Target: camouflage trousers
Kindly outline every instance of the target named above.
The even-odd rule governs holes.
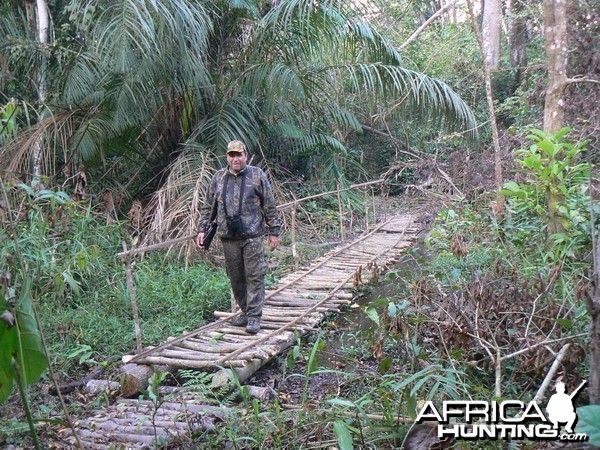
[[[222,240],[227,274],[230,280],[235,300],[241,309],[248,317],[261,318],[265,294],[264,280],[267,270],[267,262],[265,252],[265,240],[263,235],[258,237],[238,240]]]

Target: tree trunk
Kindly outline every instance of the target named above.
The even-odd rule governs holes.
[[[600,280],[597,280],[594,287],[588,310],[591,319],[590,328],[590,368],[589,391],[589,400],[591,404],[600,404],[600,288],[599,286]]]
[[[37,36],[40,47],[39,56],[39,62],[37,83],[39,107],[40,106],[39,121],[43,120],[45,107],[47,86],[46,82],[47,76],[47,66],[48,62],[45,53],[48,48],[49,38],[49,13],[47,0],[36,0]],[[32,158],[34,179],[39,179],[43,173],[43,137],[40,135],[33,144],[33,151]]]
[[[500,50],[500,43],[501,21],[502,17],[501,4],[501,0],[484,0],[482,31],[483,46],[484,52],[484,57],[490,70],[497,70],[499,66]]]
[[[566,15],[567,5],[566,0],[544,0],[545,36],[545,49],[548,67],[548,85],[546,90],[543,128],[545,132],[555,133],[563,127],[564,115],[564,90],[568,83],[566,70],[568,53],[567,42],[567,19]]]
[[[590,316],[590,375],[588,391],[589,393],[589,400],[591,404],[600,404],[600,247],[594,227],[592,230],[593,235],[592,288],[591,296],[587,300],[587,309]],[[595,223],[595,216],[592,212],[591,223]]]
[[[491,78],[491,71],[489,66],[485,57],[484,49],[483,38],[476,19],[471,0],[467,0],[467,4],[472,23],[473,29],[475,34],[481,51],[484,56],[484,62],[483,60],[487,103],[490,116],[490,124],[492,131],[492,139],[494,147],[495,182],[497,190],[496,196],[495,213],[501,215],[504,209],[504,196],[500,194],[503,184],[503,174],[501,153],[501,149],[493,99],[493,90]]]
[[[566,13],[567,5],[566,0],[544,0],[545,36],[545,50],[547,59],[548,85],[546,90],[543,129],[549,133],[555,133],[563,127],[564,117],[564,92],[568,82],[566,71],[568,51],[567,46],[567,22]],[[548,233],[552,234],[564,231],[563,227],[556,209],[557,201],[556,196],[547,191],[546,198],[549,212]]]
[[[509,19],[508,24],[508,30],[509,48],[511,68],[515,71],[515,75],[514,82],[515,88],[519,86],[523,80],[523,74],[527,64],[527,55],[526,51],[527,39],[527,34],[525,8],[524,0],[508,0],[508,7],[507,5]]]

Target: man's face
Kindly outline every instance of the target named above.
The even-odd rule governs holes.
[[[232,173],[237,174],[245,168],[247,164],[247,156],[245,151],[231,151],[227,153],[227,158],[228,164]]]

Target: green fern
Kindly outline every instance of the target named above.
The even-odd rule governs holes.
[[[230,389],[230,386],[226,386],[216,387],[212,386],[213,373],[204,372],[193,370],[182,370],[178,372],[184,380],[183,386],[189,389],[189,390],[209,404],[227,407],[232,406],[239,392]]]

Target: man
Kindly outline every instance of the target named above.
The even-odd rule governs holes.
[[[205,234],[208,229],[214,202],[217,201],[217,232],[223,245],[227,274],[230,280],[235,299],[243,313],[230,322],[235,326],[245,326],[248,333],[255,334],[260,330],[260,323],[265,295],[264,279],[267,271],[267,263],[264,248],[265,241],[264,237],[267,233],[270,250],[274,250],[279,244],[280,221],[271,186],[264,172],[259,168],[247,164],[247,152],[243,142],[235,140],[229,143],[226,151],[228,168],[219,170],[211,180],[203,207],[201,208],[200,229],[196,242],[199,247],[203,247]]]

